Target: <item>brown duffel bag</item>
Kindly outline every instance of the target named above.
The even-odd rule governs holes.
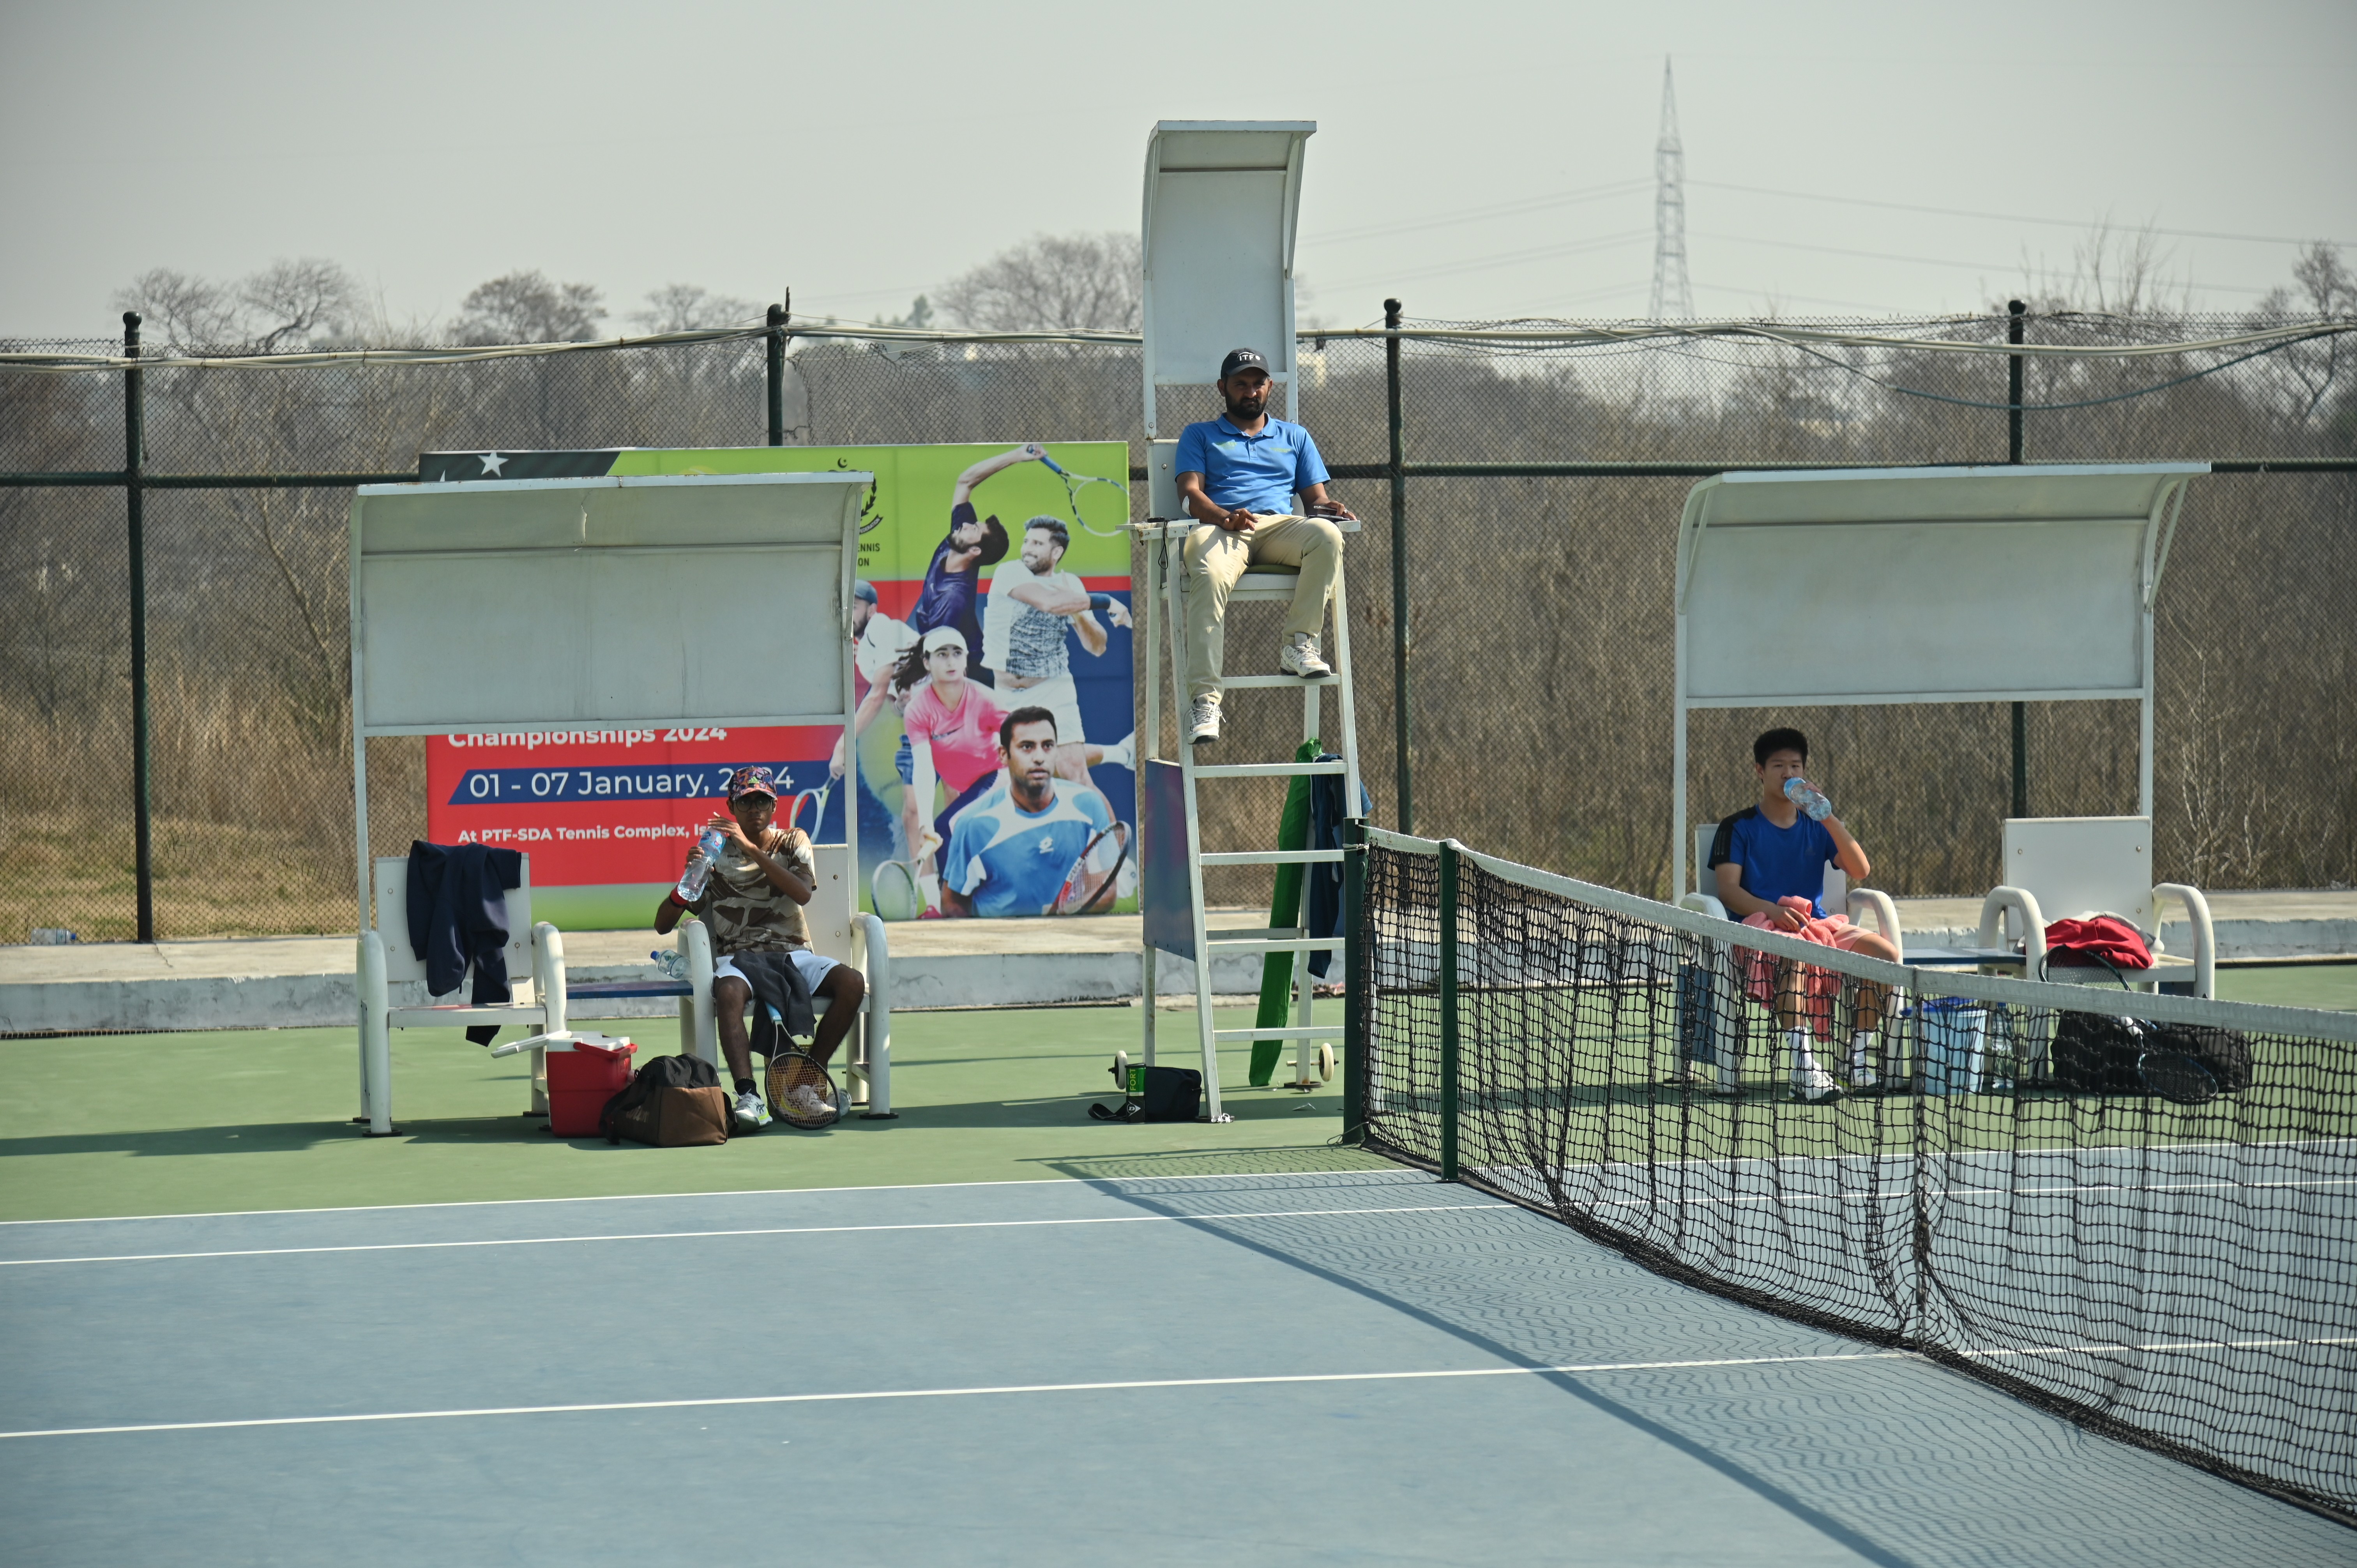
[[[638,1070],[630,1083],[609,1099],[601,1114],[601,1125],[609,1144],[617,1144],[625,1138],[661,1148],[726,1144],[731,1125],[731,1103],[713,1068],[697,1057],[673,1056],[652,1058]]]

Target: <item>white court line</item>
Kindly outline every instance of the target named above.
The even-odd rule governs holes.
[[[1178,1215],[1126,1215],[1033,1219],[733,1229],[727,1230],[328,1245],[0,1260],[0,1267],[433,1250],[793,1235],[1113,1225],[1416,1213],[1454,1210],[1526,1214],[1530,1211],[1503,1200],[1438,1205]]]
[[[11,1431],[0,1431],[0,1440],[529,1415],[1138,1390],[1458,1379],[1557,1374],[1594,1374],[1672,1369],[1735,1368],[1778,1364],[1925,1359],[1911,1350],[1626,1363],[1319,1374],[1296,1374],[835,1392],[361,1413]]]
[[[1672,1198],[1603,1198],[1571,1205],[1579,1208],[1652,1208],[1880,1203],[1906,1203],[1916,1196],[1910,1188],[1898,1187],[1874,1193],[1772,1193],[1722,1197],[1693,1197]],[[1962,1187],[1926,1189],[1923,1195],[1928,1197],[1986,1196],[2018,1197],[2090,1193],[2150,1193],[2231,1188],[2237,1190],[2316,1187],[2357,1185],[2357,1178],[2319,1178],[2312,1180],[2272,1182],[2225,1182],[2157,1184],[2140,1187],[2119,1184],[2101,1184],[2022,1188]]]
[[[1103,1182],[1271,1180],[1307,1176],[1403,1176],[1437,1182],[1411,1168],[1385,1161],[1379,1165],[1308,1171],[1213,1173],[1160,1176],[1069,1176],[974,1181],[607,1195],[287,1208],[0,1220],[0,1228],[177,1220],[181,1219],[386,1212],[470,1208],[788,1196],[867,1192],[921,1191],[941,1188],[993,1187],[1032,1185],[1081,1186]]]

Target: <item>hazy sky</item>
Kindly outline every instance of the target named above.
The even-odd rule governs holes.
[[[2064,270],[2093,221],[2257,238],[2165,235],[2169,271],[2205,308],[2241,307],[2287,275],[2298,239],[2357,242],[2357,5],[2348,0],[2184,0],[1959,4],[1501,3],[1117,6],[1039,0],[1012,5],[763,5],[746,0],[372,5],[0,0],[0,335],[106,333],[113,290],[149,266],[233,276],[286,256],[332,257],[370,283],[394,320],[447,320],[472,285],[515,268],[598,285],[618,317],[672,281],[766,301],[791,285],[797,313],[870,319],[1030,234],[1137,226],[1145,136],[1157,118],[1313,118],[1301,221],[1305,319],[1359,324],[1397,292],[1415,316],[1634,315],[1645,310],[1652,252],[1652,160],[1663,56],[1674,58],[1686,159],[1690,267],[1702,315],[1975,309],[2041,268]]]

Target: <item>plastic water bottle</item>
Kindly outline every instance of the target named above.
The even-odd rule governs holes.
[[[688,978],[683,956],[676,950],[657,950],[651,951],[650,956],[660,972],[669,980],[684,983]]]
[[[675,889],[676,897],[683,904],[691,904],[700,897],[708,883],[711,871],[726,843],[724,835],[716,829],[706,829],[700,836],[696,845],[690,853],[683,874]]]
[[[1825,795],[1800,778],[1787,779],[1782,786],[1785,796],[1813,821],[1823,822],[1832,812],[1831,802]]]

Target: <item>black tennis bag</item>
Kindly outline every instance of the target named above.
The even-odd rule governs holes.
[[[1090,1106],[1090,1115],[1096,1120],[1125,1122],[1192,1122],[1200,1117],[1201,1095],[1201,1073],[1189,1069],[1153,1066],[1132,1071],[1142,1071],[1142,1090],[1136,1097],[1126,1097],[1119,1108],[1109,1108],[1100,1103]]]
[[[671,1090],[710,1091],[695,1098],[707,1101],[720,1096],[719,1078],[713,1065],[695,1056],[676,1055],[653,1058],[637,1069],[630,1082],[609,1098],[600,1113],[600,1129],[610,1144],[618,1144],[624,1138],[658,1146],[724,1142],[727,1132],[725,1097],[720,1102],[719,1136],[714,1137],[700,1123],[713,1120],[710,1105],[688,1107]]]
[[[2172,1053],[2200,1061],[2221,1093],[2233,1094],[2249,1087],[2253,1074],[2253,1052],[2247,1034],[2216,1026],[2166,1024],[2072,1011],[2061,1016],[2052,1047],[2052,1086],[2092,1094],[2136,1094],[2145,1092],[2138,1064],[2147,1053]]]

